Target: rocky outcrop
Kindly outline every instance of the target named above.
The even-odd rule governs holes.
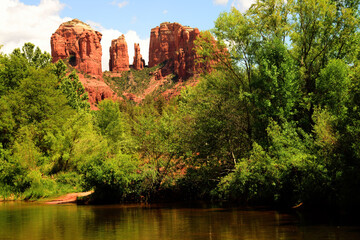
[[[140,53],[140,48],[139,44],[135,43],[134,46],[134,55],[133,68],[136,70],[140,70],[144,69],[145,65],[145,60],[143,59],[141,54]]]
[[[124,34],[117,39],[112,40],[110,50],[109,70],[113,72],[117,72],[128,71],[129,69],[129,60],[128,49]]]
[[[89,102],[92,110],[97,110],[97,104],[103,100],[106,99],[110,99],[117,100],[119,99],[112,89],[107,85],[104,81],[96,79],[95,77],[90,78],[87,76],[82,75],[84,74],[78,74],[80,82],[82,83],[84,87],[86,92],[88,92]]]
[[[178,75],[179,78],[185,79],[191,76],[195,73],[196,67],[195,58],[196,60],[196,53],[194,50],[194,40],[199,36],[200,32],[197,28],[185,27],[178,23],[170,23],[166,22],[151,30],[149,53],[149,68],[166,61],[166,64],[162,70],[162,74],[166,75],[172,72]]]
[[[85,85],[85,89],[88,93],[89,99],[89,101],[93,110],[96,109],[96,105],[100,102],[105,99],[111,99],[115,100],[116,98],[114,93],[108,85],[107,85],[103,82],[92,82],[91,84],[87,84]]]
[[[60,59],[68,59],[69,64],[80,71],[87,74],[98,76],[102,75],[101,59],[102,55],[102,50],[101,43],[102,34],[94,30],[88,25],[77,19],[72,19],[74,20],[61,24],[54,34],[52,34],[51,41],[51,49],[52,61],[56,62]]]

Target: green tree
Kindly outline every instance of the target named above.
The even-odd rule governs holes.
[[[194,108],[192,101],[184,102],[190,121],[190,128],[194,134],[190,134],[190,142],[196,140],[205,147],[198,147],[203,151],[207,149],[205,156],[222,156],[218,159],[223,161],[225,156],[217,153],[222,149],[229,149],[221,137],[226,126],[246,126],[248,148],[240,147],[236,155],[235,171],[222,179],[218,188],[220,192],[246,199],[271,201],[277,199],[282,201],[288,198],[293,203],[300,201],[326,201],[329,205],[341,191],[344,198],[349,198],[349,194],[342,191],[351,178],[354,182],[350,188],[355,189],[359,182],[354,174],[360,168],[355,159],[358,132],[358,107],[356,94],[358,89],[358,79],[356,75],[359,41],[358,29],[359,15],[358,1],[339,1],[323,0],[285,1],[259,0],[244,15],[235,9],[220,15],[212,31],[220,44],[213,44],[209,36],[198,41],[198,53],[201,58],[213,61],[221,73],[217,75],[219,83],[214,87],[217,91],[205,90],[209,98],[202,98],[201,90],[205,85],[199,84],[194,92],[199,101]],[[226,95],[219,90],[230,82],[236,83],[228,87],[228,93],[234,90],[233,103],[227,106]],[[219,51],[221,44],[226,44],[228,55]],[[239,132],[235,131],[239,137],[232,146],[238,141],[245,142]],[[215,83],[206,76],[203,83]],[[218,141],[222,143],[212,148],[207,148]],[[316,182],[318,188],[312,188],[312,182]],[[220,99],[221,105],[215,103],[215,99]],[[234,118],[229,117],[229,112],[234,113]],[[347,172],[350,177],[344,177],[343,172]],[[311,182],[303,177],[308,174]],[[201,113],[206,113],[200,122]],[[206,130],[197,138],[202,129]],[[244,125],[239,124],[239,118],[241,123],[248,122]],[[185,93],[181,97],[189,97]]]
[[[46,152],[46,145],[42,140],[46,133],[46,129],[51,128],[55,128],[61,126],[72,113],[71,109],[67,105],[67,101],[64,95],[57,88],[57,80],[55,76],[51,74],[49,69],[30,69],[28,77],[22,80],[20,86],[16,89],[3,96],[0,100],[3,104],[0,105],[6,110],[0,113],[0,118],[4,120],[1,124],[0,131],[4,133],[7,138],[2,140],[8,144],[11,144],[18,130],[27,125],[33,125],[36,129],[37,134],[35,134],[38,148],[44,147]]]
[[[346,136],[344,146],[348,146],[353,149],[348,152],[352,152],[351,157],[356,159],[360,159],[360,101],[360,80],[359,76],[360,72],[360,67],[358,61],[351,72],[350,79],[351,82],[349,94],[348,117],[349,115],[348,121],[346,124]]]
[[[289,1],[293,30],[290,34],[290,38],[292,45],[292,55],[295,59],[300,69],[300,79],[303,92],[303,98],[302,109],[299,110],[299,114],[306,117],[303,122],[303,127],[308,126],[312,123],[311,117],[314,111],[313,96],[316,91],[316,80],[319,76],[322,69],[329,63],[331,59],[341,59],[348,63],[352,62],[358,51],[357,44],[359,40],[358,30],[359,22],[357,15],[358,9],[344,6],[348,4],[339,4],[340,1],[323,0],[319,1],[312,0],[298,1]],[[307,131],[310,132],[312,129],[308,127]]]
[[[119,108],[119,103],[115,102],[111,100],[102,100],[98,106],[99,110],[94,112],[94,122],[95,126],[99,129],[99,133],[103,136],[108,140],[109,145],[113,146],[114,154],[120,150],[124,152],[129,152],[133,151],[133,145],[129,125],[126,118]]]
[[[190,152],[196,154],[195,158],[198,163],[202,162],[205,163],[209,161],[221,162],[228,167],[232,167],[239,157],[243,155],[251,145],[251,141],[248,128],[247,101],[246,97],[241,97],[242,92],[239,82],[235,79],[229,77],[224,73],[219,71],[212,73],[204,78],[196,88],[183,92],[180,104],[180,110],[187,125],[182,133]]]
[[[0,57],[0,96],[6,94],[9,90],[17,88],[20,84],[22,79],[26,78],[28,76],[30,67],[25,58],[21,56],[21,54],[17,55],[13,54],[8,55],[10,56],[5,55],[5,56]]]
[[[180,134],[181,129],[180,118],[178,118],[176,104],[173,102],[168,104],[162,108],[160,107],[162,100],[158,99],[155,103],[143,105],[142,108],[135,120],[134,127],[134,133],[137,141],[138,151],[146,162],[148,163],[144,172],[150,174],[151,190],[150,194],[157,191],[162,188],[166,188],[165,185],[173,185],[176,177],[174,174],[176,167],[180,165],[180,161],[183,151],[182,140]]]
[[[122,200],[135,200],[139,199],[136,191],[140,176],[136,172],[137,166],[137,162],[128,155],[119,154],[110,158],[106,157],[106,152],[101,151],[95,156],[94,156],[82,164],[82,168],[84,183],[86,189],[94,189],[95,193],[93,197],[95,201],[106,202],[118,202]]]
[[[67,77],[66,72],[67,68],[65,64],[62,60],[55,63],[54,70],[55,75],[58,77],[59,83],[59,87],[64,94],[66,95],[68,102],[70,106],[78,111],[81,110],[90,111],[90,105],[88,101],[88,93],[86,92],[84,87],[80,81],[78,76],[75,71],[72,71]]]
[[[46,52],[42,52],[37,46],[35,50],[35,45],[31,43],[25,43],[21,50],[18,48],[14,50],[10,55],[0,56],[0,96],[1,96],[11,89],[17,88],[20,84],[21,80],[26,78],[29,73],[29,69],[32,68],[39,69],[48,67],[51,63],[51,58],[50,54]]]
[[[269,121],[274,120],[278,122],[283,122],[292,121],[293,117],[296,112],[296,106],[300,100],[300,91],[297,72],[295,64],[286,47],[279,39],[275,38],[274,40],[264,42],[263,47],[257,52],[256,61],[258,64],[258,71],[251,86],[252,92],[250,96],[254,109],[254,131],[257,131],[256,136],[262,138],[266,128],[269,124]]]
[[[14,50],[12,54],[15,55],[20,55],[26,59],[30,66],[31,66],[37,69],[46,67],[47,66],[51,63],[51,56],[50,54],[46,52],[42,52],[39,47],[35,47],[35,45],[31,43],[25,43],[21,50],[23,50],[21,52],[17,49]]]
[[[102,149],[107,150],[107,144],[104,138],[99,134],[97,132],[93,123],[93,116],[87,112],[78,112],[67,119],[67,121],[61,126],[59,128],[55,128],[47,132],[44,140],[48,147],[47,154],[48,158],[47,161],[42,163],[43,171],[47,173],[54,174],[61,172],[73,171],[77,172],[81,171],[79,165],[103,151]]]
[[[349,92],[351,83],[349,77],[349,67],[343,60],[337,59],[333,59],[320,71],[319,76],[315,81],[316,85],[316,94],[315,96],[317,101],[320,106],[325,107],[335,116],[336,116],[340,119],[344,119],[347,112],[347,107],[349,99],[350,94]]]

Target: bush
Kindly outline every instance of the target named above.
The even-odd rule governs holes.
[[[212,191],[212,196],[222,199],[235,200],[239,200],[243,202],[253,202],[257,203],[266,202],[271,203],[277,200],[281,182],[280,170],[278,165],[261,146],[254,142],[250,157],[243,159],[236,164],[234,171],[222,178],[216,189]]]
[[[116,202],[124,200],[130,196],[136,194],[136,185],[139,179],[139,175],[136,173],[137,165],[135,160],[130,155],[119,154],[111,158],[103,155],[98,155],[84,164],[81,168],[82,174],[83,172],[84,186],[87,190],[94,188],[94,200],[105,202]]]
[[[330,180],[327,168],[315,154],[311,152],[312,146],[308,146],[307,136],[299,134],[290,124],[285,124],[280,126],[273,122],[268,129],[268,135],[270,139],[269,147],[266,150],[255,142],[249,157],[243,159],[237,163],[234,171],[226,176],[222,178],[216,189],[211,193],[215,196],[221,199],[236,200],[240,200],[244,202],[274,204],[279,204],[282,206],[292,206],[306,201],[309,205],[315,205],[323,203],[328,198],[331,193]]]
[[[47,176],[41,173],[39,170],[36,169],[29,172],[25,178],[29,185],[27,189],[21,194],[22,198],[26,200],[34,200],[38,199],[63,195],[68,193],[77,192],[82,190],[80,186],[81,180],[80,175],[74,172],[64,173],[59,173],[54,176]]]
[[[23,191],[30,186],[30,182],[25,178],[28,173],[28,169],[22,166],[19,162],[12,159],[6,159],[4,155],[5,153],[0,144],[0,196],[5,199],[9,197],[11,193],[12,194],[19,194]]]
[[[26,200],[32,200],[47,197],[54,195],[55,192],[56,194],[56,188],[57,188],[55,180],[52,179],[47,177],[43,177],[40,171],[36,170],[34,170],[29,172],[29,173],[26,177],[26,181],[30,183],[30,187],[26,189],[23,194],[23,198]]]

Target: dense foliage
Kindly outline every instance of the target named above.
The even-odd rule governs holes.
[[[300,1],[258,0],[245,14],[235,9],[220,15],[211,33],[217,38],[215,42],[209,32],[203,32],[196,45],[199,67],[212,65],[213,71],[203,74],[198,86],[186,88],[177,98],[167,101],[160,95],[149,96],[141,103],[137,105],[130,101],[115,102],[107,100],[100,103],[97,111],[90,111],[86,94],[75,73],[66,74],[67,69],[63,62],[51,64],[48,55],[28,44],[9,55],[0,55],[0,196],[7,197],[37,198],[72,191],[95,190],[94,198],[104,201],[147,201],[165,198],[227,200],[245,203],[278,204],[282,206],[292,206],[302,203],[306,206],[326,206],[355,209],[360,198],[360,128],[359,1],[341,0],[304,0]]]
[[[209,142],[222,141],[210,152],[218,158],[230,162],[233,155],[234,164],[228,168],[230,173],[219,178],[211,193],[215,198],[267,203],[278,203],[284,205],[293,205],[303,202],[310,205],[354,206],[360,195],[354,194],[360,183],[357,174],[359,170],[357,150],[359,145],[358,124],[358,84],[359,20],[358,1],[333,1],[329,0],[281,1],[258,1],[244,15],[234,8],[228,13],[221,14],[215,23],[214,33],[218,41],[217,47],[209,45],[209,36],[205,36],[197,42],[202,47],[197,51],[207,60],[218,61],[217,71],[206,77],[201,85],[190,94],[194,103],[186,105],[203,109],[195,111],[189,110],[190,114],[195,114],[193,134],[204,134],[200,139],[205,141],[201,145],[212,146]],[[197,104],[199,93],[203,92],[208,99],[202,99],[201,102],[212,102],[206,108]],[[228,58],[218,56],[226,46],[230,54]],[[208,127],[219,127],[212,130],[201,131],[203,124]],[[214,103],[213,91],[218,91],[215,96],[220,99],[219,104]],[[221,109],[226,107],[226,111],[217,112],[216,108]],[[222,153],[216,153],[221,147],[225,148]],[[233,119],[226,115],[236,113]],[[204,113],[209,116],[205,119],[200,115]],[[224,137],[223,141],[217,134],[221,133]],[[227,90],[220,92],[221,86]],[[233,96],[228,89],[234,92]]]

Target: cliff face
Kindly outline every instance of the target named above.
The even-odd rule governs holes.
[[[196,54],[194,50],[194,40],[201,34],[197,28],[185,27],[178,23],[162,23],[159,27],[153,28],[151,31],[149,53],[149,67],[152,67],[167,60],[166,66],[162,69],[163,75],[167,75],[169,72],[173,72],[183,79],[187,78],[193,75],[196,69],[195,58],[196,60]]]
[[[102,100],[107,99],[111,99],[115,100],[119,99],[113,91],[104,81],[100,81],[96,79],[92,78],[87,78],[83,75],[78,73],[79,79],[88,93],[89,98],[89,102],[92,110],[97,110],[97,104],[101,102]]]
[[[61,24],[54,34],[52,34],[51,41],[51,49],[52,61],[56,62],[60,59],[68,59],[70,64],[81,72],[92,75],[101,76],[102,72],[101,62],[102,52],[101,42],[102,34],[94,30],[88,25],[75,18],[74,20]]]
[[[56,62],[61,59],[68,59],[69,64],[80,71],[79,78],[89,95],[89,100],[92,109],[97,109],[96,105],[102,100],[108,98],[117,99],[116,95],[106,83],[102,81],[102,69],[101,64],[102,50],[101,43],[102,34],[94,30],[88,25],[75,18],[74,20],[61,24],[51,38],[51,47],[52,61]],[[91,77],[83,75],[88,73]]]
[[[128,71],[129,69],[129,60],[127,43],[126,43],[124,34],[117,39],[112,40],[111,46],[109,52],[110,50],[109,70],[113,72],[117,72]]]
[[[136,70],[140,70],[144,69],[145,65],[145,60],[143,59],[141,54],[140,53],[140,48],[139,44],[136,44],[135,42],[134,47],[134,51],[135,55],[134,53],[133,68]]]

